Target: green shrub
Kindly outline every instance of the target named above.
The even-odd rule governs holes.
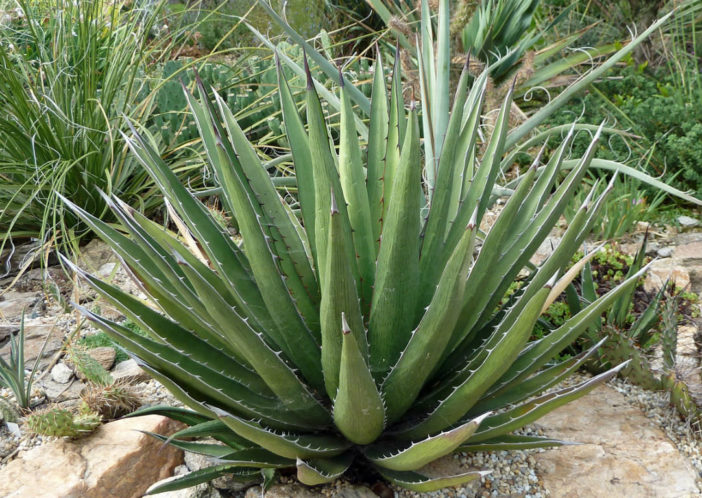
[[[574,98],[562,113],[553,116],[548,123],[552,125],[565,124],[579,117],[582,122],[594,123],[607,119],[641,138],[615,136],[608,142],[601,145],[597,155],[603,158],[623,162],[632,162],[643,156],[641,167],[655,176],[665,174],[663,180],[694,191],[699,198],[702,194],[702,86],[698,85],[690,95],[683,94],[676,84],[677,77],[666,68],[653,71],[641,66],[631,64],[616,71],[613,76],[593,85],[593,90],[584,96]],[[575,140],[575,154],[583,153],[589,142],[588,136],[582,136]]]

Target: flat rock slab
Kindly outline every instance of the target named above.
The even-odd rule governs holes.
[[[57,496],[68,498],[140,498],[150,485],[171,475],[174,468],[183,462],[182,452],[138,431],[148,431],[169,435],[181,428],[181,424],[165,417],[153,415],[126,419],[103,425],[92,435],[75,441],[59,439],[23,453],[0,471],[0,496],[8,498],[29,498]]]
[[[533,455],[537,462],[536,470],[543,482],[544,487],[555,497],[639,497],[674,498],[701,496],[695,482],[696,474],[693,468],[659,427],[652,422],[637,408],[629,404],[624,396],[609,386],[600,386],[584,397],[566,405],[541,418],[538,424],[548,436],[584,444],[564,447]]]
[[[39,366],[44,367],[49,362],[49,358],[61,348],[63,343],[63,331],[54,326],[53,320],[40,318],[36,319],[26,319],[24,328],[25,334],[24,354],[26,367],[30,369],[44,347],[41,361]],[[6,342],[0,349],[0,356],[8,359],[11,351],[11,345],[9,339]]]

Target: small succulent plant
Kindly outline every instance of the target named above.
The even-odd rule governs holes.
[[[118,230],[64,200],[121,257],[153,305],[149,305],[72,266],[99,293],[147,333],[146,337],[83,308],[82,312],[133,355],[188,408],[150,407],[137,413],[162,413],[190,425],[167,440],[170,444],[217,458],[220,464],[156,486],[150,493],[179,489],[230,473],[242,480],[270,479],[271,469],[292,468],[300,481],[311,486],[336,479],[353,466],[370,468],[394,484],[421,492],[464,483],[485,474],[475,469],[453,477],[423,474],[421,467],[456,450],[507,449],[558,446],[564,442],[547,438],[512,434],[544,414],[584,394],[620,371],[620,365],[580,384],[549,391],[592,356],[599,344],[575,357],[558,362],[557,355],[583,333],[620,296],[632,288],[640,273],[633,275],[541,339],[530,342],[533,327],[547,301],[575,277],[561,273],[590,230],[605,197],[586,199],[552,254],[537,268],[528,262],[559,219],[578,187],[597,147],[598,133],[586,155],[563,177],[558,177],[572,139],[572,132],[544,165],[537,155],[485,237],[478,226],[494,199],[493,190],[506,150],[511,92],[503,103],[491,135],[484,145],[478,139],[487,72],[474,80],[466,69],[459,82],[445,135],[431,157],[432,182],[426,184],[416,102],[405,105],[397,59],[389,92],[380,54],[375,66],[367,146],[359,140],[358,118],[348,96],[350,85],[340,76],[341,109],[338,150],[330,141],[328,122],[307,67],[306,120],[301,119],[283,74],[279,71],[279,97],[294,162],[300,213],[296,215],[281,195],[223,99],[199,84],[199,99],[185,92],[210,164],[221,187],[221,202],[239,228],[236,240],[185,187],[138,132],[128,141],[133,152],[157,183],[184,228],[176,235],[130,208],[115,196],[104,196],[122,226]],[[191,437],[216,439],[219,443],[191,441]],[[425,102],[423,119],[433,110]],[[529,275],[514,286],[522,271]]]
[[[70,410],[57,407],[52,407],[32,413],[25,418],[25,425],[29,431],[37,434],[56,437],[65,437],[76,438],[84,436],[95,430],[102,422],[100,415],[91,411],[84,406],[78,414],[75,414]]]

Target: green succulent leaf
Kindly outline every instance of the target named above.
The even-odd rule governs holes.
[[[349,468],[353,460],[353,455],[348,452],[337,456],[323,459],[310,459],[306,460],[298,459],[296,464],[298,480],[304,484],[311,486],[327,483],[332,481],[344,474]]]
[[[334,399],[333,414],[335,425],[347,439],[357,444],[368,444],[372,442],[381,434],[385,424],[385,410],[383,401],[367,364],[366,357],[361,350],[344,314],[342,313],[342,324],[343,340],[340,365],[338,391]]]
[[[151,495],[184,489],[203,483],[208,482],[221,476],[228,475],[233,477],[238,481],[246,483],[253,483],[260,480],[260,473],[258,469],[252,468],[253,469],[241,468],[235,464],[221,464],[208,467],[177,477],[165,481],[160,481],[148,489],[145,495]]]
[[[465,444],[460,446],[459,450],[467,452],[500,451],[509,451],[542,448],[566,446],[578,444],[550,438],[537,436],[504,435],[492,439],[472,444]]]
[[[230,414],[224,413],[220,410],[214,410],[219,414],[221,420],[237,434],[278,455],[288,458],[297,459],[333,457],[341,454],[351,446],[348,442],[335,436],[329,435],[315,435],[284,433],[279,433],[252,421],[248,421]]]
[[[367,458],[377,466],[396,471],[407,471],[416,470],[433,461],[452,452],[464,442],[470,438],[489,413],[486,413],[458,427],[427,438],[423,440],[404,445],[391,443],[378,443],[367,447],[364,451]]]
[[[434,491],[443,488],[461,485],[480,478],[491,473],[488,471],[472,471],[457,475],[441,477],[432,477],[413,471],[397,471],[378,467],[377,469],[380,474],[390,482],[407,489],[421,493]]]

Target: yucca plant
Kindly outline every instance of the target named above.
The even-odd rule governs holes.
[[[540,341],[528,342],[532,329],[558,275],[587,234],[604,200],[587,199],[552,255],[536,269],[527,262],[551,230],[577,189],[598,144],[595,138],[586,156],[556,186],[555,182],[572,138],[572,133],[544,166],[537,156],[484,240],[477,229],[492,199],[492,188],[504,157],[511,93],[504,103],[488,144],[482,153],[475,144],[487,77],[485,73],[469,87],[469,73],[465,70],[457,90],[430,203],[425,183],[416,102],[404,103],[397,60],[388,96],[380,55],[377,60],[367,149],[362,151],[347,85],[340,77],[341,111],[338,151],[330,141],[326,119],[308,70],[306,127],[299,115],[283,74],[279,72],[279,95],[294,160],[301,213],[298,219],[282,198],[222,98],[199,85],[200,99],[185,93],[212,166],[222,187],[222,202],[239,226],[240,238],[233,239],[166,166],[145,137],[135,131],[129,145],[179,217],[180,237],[149,220],[112,195],[104,198],[122,224],[119,230],[64,201],[118,253],[151,301],[147,304],[74,267],[96,291],[147,332],[147,338],[82,308],[82,312],[124,347],[190,409],[155,407],[137,413],[164,413],[191,426],[168,439],[171,444],[218,458],[219,464],[154,487],[152,493],[182,488],[229,473],[249,482],[278,468],[295,467],[300,481],[310,485],[331,481],[353,466],[366,466],[396,484],[423,492],[480,478],[482,470],[438,478],[422,474],[420,467],[455,450],[512,449],[562,445],[562,440],[511,434],[547,412],[586,393],[616,373],[620,366],[575,386],[544,393],[579,367],[596,348],[561,363],[552,360],[637,280],[638,273]],[[193,442],[190,437],[212,437],[221,444]],[[514,290],[513,284],[522,270],[530,273]]]

